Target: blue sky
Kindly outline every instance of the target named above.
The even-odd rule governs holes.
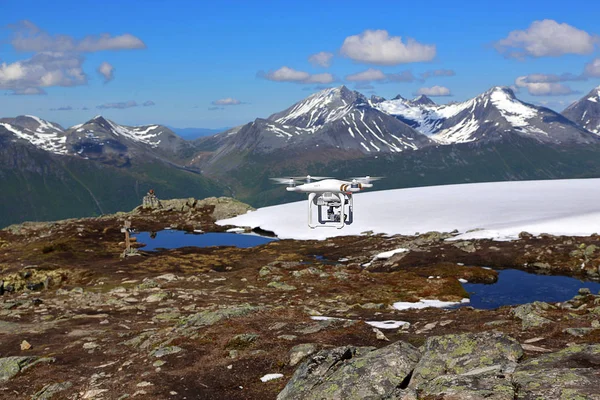
[[[450,2],[444,1],[411,2],[401,1],[304,1],[300,2],[250,1],[189,2],[140,1],[0,1],[0,116],[31,114],[69,126],[100,114],[126,125],[158,123],[173,126],[215,128],[240,124],[282,110],[321,87],[344,85],[368,95],[413,97],[415,93],[452,94],[433,98],[440,103],[466,100],[496,85],[515,86],[521,99],[559,110],[600,84],[600,28],[596,19],[600,12],[600,3],[576,0],[566,3],[555,1]],[[308,60],[310,56],[321,52],[330,53],[319,59],[322,65]],[[96,71],[105,62],[104,75]],[[422,79],[425,73],[442,75]]]

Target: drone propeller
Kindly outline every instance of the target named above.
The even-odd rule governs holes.
[[[305,179],[319,180],[328,179],[332,177],[321,176],[317,176],[307,175],[305,176],[297,176],[292,178],[296,179],[300,179],[298,180]]]
[[[368,184],[374,181],[380,180],[384,178],[385,177],[378,176],[372,177],[374,176],[367,176],[363,177],[356,177],[348,178],[348,180],[357,181],[355,182],[366,184],[364,183]]]
[[[289,178],[269,178],[276,184],[283,184],[287,185],[292,186],[296,184],[296,179],[291,177]]]

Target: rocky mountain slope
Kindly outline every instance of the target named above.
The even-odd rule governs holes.
[[[380,110],[396,117],[441,144],[466,143],[470,142],[485,143],[523,138],[532,139],[545,144],[557,145],[594,144],[599,143],[598,138],[591,134],[585,129],[550,109],[526,103],[519,100],[511,89],[503,87],[494,87],[482,94],[465,102],[443,105],[437,105],[423,97],[410,101],[400,97],[373,105]]]
[[[0,225],[29,220],[43,220],[94,215],[121,210],[135,205],[148,189],[154,188],[160,196],[178,197],[219,195],[223,193],[223,189],[197,172],[187,170],[171,161],[178,139],[170,140],[171,134],[157,129],[129,129],[99,118],[81,126],[65,130],[59,125],[29,115],[12,119],[3,119],[0,125]]]
[[[585,96],[565,109],[562,113],[562,115],[573,121],[593,133],[600,134],[600,86],[592,90]]]

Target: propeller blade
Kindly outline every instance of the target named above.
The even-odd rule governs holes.
[[[289,177],[291,178],[268,178],[271,180],[276,184],[285,184],[287,185],[296,183],[296,179]]]
[[[293,177],[294,179],[301,180],[317,180],[330,179],[333,177],[321,176],[317,176],[308,175],[304,176],[297,176]]]
[[[349,180],[356,180],[357,182],[364,183],[369,183],[371,182],[380,180],[384,178],[383,176],[366,176],[362,177],[353,177],[346,179]]]

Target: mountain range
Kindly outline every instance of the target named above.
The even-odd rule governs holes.
[[[186,141],[168,127],[160,125],[124,126],[100,116],[70,128],[32,116],[0,119],[0,172],[2,196],[0,200],[0,226],[28,219],[40,220],[98,214],[131,208],[138,204],[146,190],[153,187],[161,197],[199,197],[228,194],[257,206],[297,200],[269,182],[269,177],[310,173],[343,177],[361,175],[384,175],[388,178],[377,187],[385,188],[496,180],[568,178],[600,176],[600,88],[596,88],[560,114],[547,108],[520,101],[509,87],[495,87],[465,102],[439,105],[424,95],[408,100],[399,95],[390,100],[377,96],[366,97],[341,85],[315,93],[282,111],[211,136]]]

